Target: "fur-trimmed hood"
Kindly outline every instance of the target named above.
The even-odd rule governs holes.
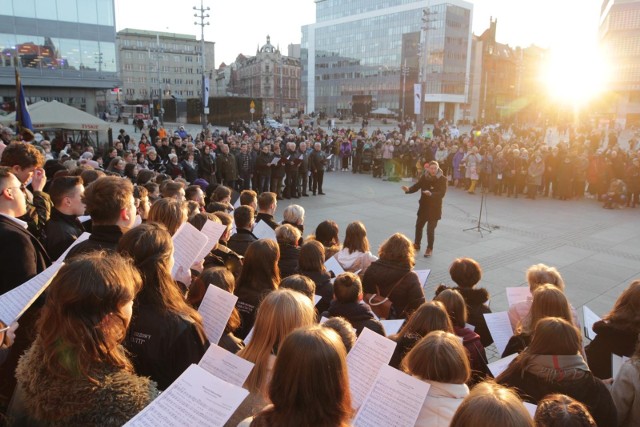
[[[467,305],[472,306],[481,305],[486,303],[489,299],[489,293],[487,289],[483,288],[470,288],[452,287],[448,287],[442,284],[437,287],[435,294],[436,296],[446,289],[452,289],[458,291],[463,297]]]
[[[95,384],[81,376],[71,379],[52,376],[44,367],[44,352],[38,338],[31,347],[21,358],[16,371],[20,401],[16,407],[24,409],[24,413],[16,413],[10,414],[19,419],[27,418],[33,422],[54,426],[82,425],[87,426],[121,426],[143,409],[158,395],[156,384],[148,378],[138,376],[133,373],[106,365],[94,370],[93,377],[99,382]]]

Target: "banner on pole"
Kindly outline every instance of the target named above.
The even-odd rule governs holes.
[[[421,114],[422,94],[422,86],[420,83],[416,83],[415,85],[414,83],[414,112],[417,116],[417,114]]]

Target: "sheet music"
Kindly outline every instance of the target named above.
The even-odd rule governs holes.
[[[241,206],[240,198],[238,198],[233,205],[233,208],[236,209]]]
[[[271,165],[276,166],[279,162],[282,159],[279,157],[274,157],[270,163],[269,165]]]
[[[83,216],[79,216],[78,219],[80,223],[84,223],[92,219],[90,215],[85,215]]]
[[[595,338],[596,334],[593,330],[593,324],[601,320],[602,319],[598,316],[590,309],[585,305],[583,306],[584,332],[585,336],[591,340]]]
[[[612,378],[615,380],[622,366],[625,362],[629,360],[629,357],[623,356],[619,356],[613,353],[612,354]]]
[[[482,314],[485,318],[487,326],[489,330],[500,355],[504,352],[507,344],[513,334],[513,330],[507,312],[503,312]]]
[[[401,328],[404,322],[404,319],[396,319],[392,320],[380,320],[380,321],[384,327],[387,336],[390,336],[396,334]]]
[[[514,360],[518,355],[518,353],[515,353],[491,363],[487,365],[494,377],[495,378],[499,376],[508,367],[512,360]]]
[[[267,224],[261,220],[255,224],[252,233],[259,239],[271,239],[277,241],[275,231]]]
[[[196,262],[203,260],[216,245],[222,235],[226,230],[226,226],[222,224],[209,220],[208,219],[200,231],[203,234],[208,238],[208,242],[203,248],[196,258]]]
[[[383,424],[385,419],[390,425],[405,426],[413,426],[418,418],[429,389],[431,385],[387,365],[383,365],[380,370],[373,386],[359,410],[352,424],[356,427],[377,427]]]
[[[318,295],[314,295],[314,305],[315,307],[322,298],[322,296]]]
[[[325,267],[328,272],[333,272],[334,276],[338,276],[340,274],[344,273],[345,271],[335,257],[336,256],[332,256],[332,257],[325,261]]]
[[[48,268],[28,281],[0,296],[0,320],[8,326],[18,319],[35,301],[47,288],[58,271],[63,264],[56,262]]]
[[[198,365],[217,377],[231,384],[242,387],[253,368],[254,364],[216,345],[211,344]]]
[[[528,286],[526,287],[506,287],[506,294],[509,308],[510,307],[520,302],[524,302],[531,297],[531,293]]]
[[[212,344],[218,343],[223,334],[229,318],[238,299],[238,297],[222,289],[210,284],[200,305],[198,311],[201,315],[203,319],[203,324],[207,337]]]
[[[467,323],[465,323],[465,328],[466,328],[472,331],[475,331],[475,326]]]
[[[531,416],[532,420],[535,416],[535,413],[537,409],[537,405],[532,404],[528,402],[523,401],[523,403],[528,412]]]
[[[91,234],[87,232],[83,232],[63,253],[56,261],[56,263],[61,262],[64,260],[71,249],[80,243],[87,240],[90,236]]]
[[[352,406],[356,409],[361,406],[365,398],[373,386],[374,382],[381,367],[388,364],[396,347],[396,343],[374,332],[367,328],[364,328],[353,347],[347,356],[348,371],[352,398]]]
[[[414,270],[414,273],[416,273],[422,286],[422,287],[426,286],[427,281],[431,271],[430,269],[426,269],[422,270]]]
[[[190,223],[186,222],[181,225],[172,238],[174,246],[174,265],[171,273],[173,280],[178,280],[181,278],[179,272],[180,267],[182,267],[182,273],[188,272],[192,264],[197,261],[197,257],[202,250],[208,243],[208,238]],[[187,286],[191,283],[185,283]]]
[[[216,377],[199,366],[193,364],[159,396],[124,426],[133,426],[150,427],[154,426],[173,427],[196,426],[223,426],[250,392],[242,388],[228,383]]]
[[[244,339],[243,341],[245,344],[245,346],[248,345],[251,340],[253,336],[254,331],[254,327],[252,327],[252,328]]]

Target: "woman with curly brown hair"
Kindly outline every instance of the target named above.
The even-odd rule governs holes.
[[[425,301],[423,290],[419,279],[413,268],[415,264],[414,257],[414,249],[410,240],[401,233],[396,233],[383,242],[379,250],[379,259],[371,264],[363,276],[363,290],[365,294],[375,294],[388,299],[392,302],[394,314],[392,314],[393,318],[401,319],[406,318]]]

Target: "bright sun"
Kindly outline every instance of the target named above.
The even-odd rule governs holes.
[[[583,106],[605,91],[608,83],[609,73],[606,59],[597,48],[577,47],[576,45],[558,49],[552,51],[542,75],[543,82],[547,87],[550,96],[559,102],[577,107]]]

